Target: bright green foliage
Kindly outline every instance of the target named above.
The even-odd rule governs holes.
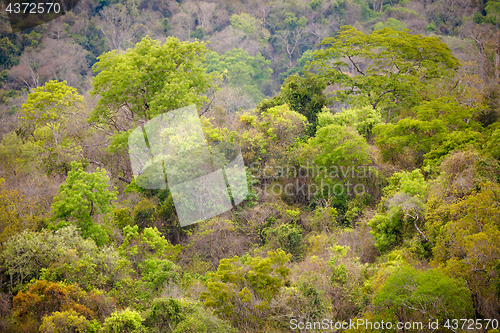
[[[384,315],[384,319],[390,318],[394,320],[405,321],[425,321],[439,319],[439,322],[443,322],[447,319],[462,318],[469,318],[473,315],[471,295],[464,281],[460,279],[454,279],[447,276],[439,269],[432,269],[425,271],[419,271],[407,266],[403,266],[395,270],[384,284],[375,294],[373,300],[373,304],[380,307],[380,312]]]
[[[379,30],[385,28],[390,28],[396,31],[402,31],[406,29],[407,27],[406,23],[400,21],[396,19],[391,17],[390,19],[389,17],[385,23],[381,21],[377,22],[374,27],[374,30]]]
[[[338,284],[343,285],[347,283],[348,279],[348,271],[345,265],[337,262],[341,258],[345,257],[349,248],[341,246],[336,246],[333,248],[335,253],[328,261],[328,265],[331,270],[332,275],[331,276],[331,282],[334,284]]]
[[[237,14],[232,15],[230,18],[231,25],[233,29],[242,31],[251,38],[257,41],[261,47],[266,44],[270,36],[269,31],[263,27],[263,23],[262,19],[256,18],[244,12],[239,15]]]
[[[417,198],[423,199],[428,189],[428,185],[425,180],[421,171],[416,169],[411,172],[404,171],[395,173],[388,179],[389,184],[383,189],[384,195],[386,197],[394,196],[396,193],[400,192],[410,196],[419,197]]]
[[[44,86],[36,88],[28,95],[28,100],[22,105],[21,128],[21,133],[36,144],[42,153],[41,157],[45,168],[49,173],[56,169],[69,169],[69,162],[79,158],[81,154],[81,148],[76,139],[79,135],[78,131],[75,131],[75,123],[78,118],[78,114],[84,110],[85,105],[83,96],[80,95],[75,88],[68,86],[66,82],[48,81]]]
[[[329,168],[337,167],[352,168],[369,165],[372,161],[369,155],[369,147],[365,140],[356,132],[350,128],[343,126],[333,124],[319,129],[315,137],[310,140],[308,144],[316,153],[314,156],[314,163],[319,166]]]
[[[212,86],[213,75],[207,74],[202,65],[206,51],[205,44],[198,42],[181,42],[173,37],[169,37],[164,43],[145,37],[132,48],[123,53],[112,51],[100,56],[98,61],[92,69],[99,74],[94,78],[92,94],[101,96],[90,118],[96,122],[106,124],[116,131],[128,130],[137,121],[149,120],[162,113],[192,104],[201,105],[207,98],[201,95]],[[127,135],[116,138],[120,139],[115,143],[117,149],[126,147]],[[116,120],[122,113],[126,112],[127,124],[117,124]]]
[[[304,77],[296,74],[288,77],[281,87],[280,97],[283,103],[288,104],[292,110],[297,112],[305,116],[311,125],[307,132],[312,136],[315,133],[317,124],[317,115],[326,104],[326,97],[322,92],[326,86],[323,82],[320,77],[314,76],[307,72]]]
[[[133,333],[145,333],[149,330],[143,325],[143,320],[138,312],[131,310],[127,308],[126,310],[120,311],[115,312],[105,319],[100,332],[105,333],[120,333],[124,332]]]
[[[129,256],[134,256],[137,258],[145,258],[156,257],[177,261],[177,256],[182,248],[180,244],[174,246],[155,228],[146,228],[139,233],[138,230],[138,226],[126,226],[123,230],[125,237],[122,244],[119,248],[122,255]]]
[[[116,281],[124,277],[128,276],[127,261],[121,257],[116,249],[104,247],[98,248],[92,239],[82,239],[75,226],[69,226],[53,232],[48,231],[38,232],[27,231],[13,236],[4,244],[4,250],[1,255],[0,260],[2,267],[12,282],[10,289],[18,290],[27,280],[39,278],[52,281],[66,281],[70,283],[75,283],[88,290],[95,288],[110,289]]]
[[[333,200],[332,204],[342,215],[347,209],[347,204],[348,198],[356,194],[355,186],[361,183],[364,187],[371,179],[369,169],[372,162],[369,146],[364,138],[356,132],[353,128],[333,124],[319,128],[314,138],[311,138],[301,151],[300,161],[301,165],[313,164],[315,167],[314,179],[318,187],[318,192],[309,194],[309,199],[315,196],[318,198],[324,198]]]
[[[66,81],[60,82],[54,80],[46,82],[44,86],[35,89],[29,94],[26,102],[22,107],[22,120],[24,125],[33,127],[34,129],[46,126],[50,128],[54,135],[53,140],[57,146],[60,141],[59,129],[63,121],[68,120],[67,118],[78,111],[83,105],[84,101],[83,96],[79,95],[76,89],[67,85]]]
[[[98,293],[94,291],[88,293],[77,287],[79,286],[62,283],[55,283],[42,280],[38,280],[33,282],[27,289],[17,294],[13,299],[13,306],[12,311],[13,319],[20,332],[28,332],[32,331],[40,326],[46,331],[53,332],[49,330],[56,325],[63,332],[67,332],[62,328],[73,328],[78,329],[95,327],[96,321],[108,315],[107,309],[110,305],[99,302]]]
[[[158,298],[153,301],[151,306],[148,312],[144,323],[147,327],[155,329],[155,331],[160,332],[171,331],[175,328],[178,323],[185,319],[185,314],[183,313],[182,304],[181,302],[170,297],[171,298]]]
[[[253,98],[255,102],[260,101],[264,95],[263,93],[268,85],[273,72],[270,66],[271,62],[267,60],[259,53],[255,56],[250,56],[246,50],[235,48],[220,56],[215,52],[207,53],[205,61],[208,73],[214,72],[223,73],[227,80],[229,86],[241,88],[247,94]]]
[[[404,226],[403,215],[399,207],[394,207],[384,214],[377,214],[369,221],[369,225],[372,229],[371,233],[374,237],[376,247],[383,252],[388,250],[394,246],[401,244],[403,237]]]
[[[176,327],[173,333],[210,333],[214,332],[229,333],[235,333],[238,331],[231,326],[228,322],[219,318],[209,310],[205,308],[199,303],[183,302],[185,317]]]
[[[290,270],[286,265],[290,258],[284,251],[280,250],[274,252],[269,252],[267,258],[254,257],[256,258],[246,257],[240,258],[236,256],[231,259],[222,259],[216,273],[209,273],[209,278],[206,284],[208,290],[199,296],[206,306],[213,307],[215,311],[223,317],[232,321],[236,327],[251,323],[257,325],[266,318],[266,313],[269,309],[270,302],[287,280]]]
[[[10,176],[19,181],[23,175],[27,175],[32,170],[36,167],[37,159],[41,151],[39,146],[31,141],[23,142],[22,138],[15,132],[11,132],[4,135],[0,143],[0,166],[4,171],[5,174]]]
[[[260,164],[260,170],[268,169],[268,174],[275,174],[277,169],[285,165],[281,161],[287,158],[290,147],[296,145],[304,134],[307,126],[307,118],[297,112],[291,110],[289,106],[285,104],[269,108],[265,111],[259,114],[254,111],[246,112],[239,117],[239,119],[243,128],[239,138],[240,144],[245,161],[250,164]]]
[[[450,97],[445,97],[422,103],[413,109],[414,116],[405,118],[394,124],[381,124],[375,127],[376,143],[381,149],[382,155],[385,160],[404,159],[413,161],[414,165],[419,166],[423,163],[438,165],[442,158],[455,149],[463,149],[470,145],[477,145],[480,141],[480,135],[477,131],[480,125],[472,119],[475,109],[460,105]]]
[[[372,229],[371,233],[374,237],[376,247],[383,252],[388,250],[395,246],[402,244],[403,240],[411,235],[417,230],[426,241],[429,241],[419,228],[419,224],[423,223],[425,198],[428,189],[428,185],[423,176],[420,170],[416,169],[410,173],[405,171],[396,173],[388,179],[389,183],[383,190],[384,194],[380,204],[382,211],[374,216],[368,223]]]
[[[436,244],[433,250],[434,256],[434,264],[442,266],[450,275],[462,278],[468,282],[469,289],[475,295],[474,302],[475,309],[485,317],[493,315],[498,289],[495,285],[498,285],[498,268],[500,264],[500,210],[499,206],[500,200],[499,192],[500,188],[497,184],[486,182],[479,185],[477,190],[462,198],[448,203],[442,203],[438,211],[433,210],[433,215],[429,214],[429,219],[432,223],[428,228],[436,235]]]
[[[437,167],[450,152],[471,149],[482,147],[483,139],[483,135],[479,132],[470,129],[466,129],[462,131],[454,131],[447,134],[441,144],[424,155],[424,165],[428,168]],[[493,153],[496,149],[491,149]]]
[[[364,137],[369,141],[371,140],[373,132],[373,128],[377,125],[381,123],[381,114],[379,110],[374,109],[371,105],[360,107],[354,107],[346,109],[339,113],[332,114],[328,109],[324,109],[318,116],[318,123],[319,127],[324,127],[331,124],[335,124],[345,126],[350,126],[356,129],[360,135]]]
[[[107,236],[101,226],[92,221],[98,214],[105,215],[111,211],[111,206],[110,201],[116,200],[117,191],[110,191],[108,183],[109,179],[106,174],[106,170],[98,168],[96,172],[92,173],[88,173],[84,171],[81,164],[76,162],[71,162],[72,169],[68,174],[66,181],[60,187],[51,208],[54,215],[54,219],[61,221],[73,221],[80,229],[84,238],[91,237],[100,245],[106,242]],[[59,223],[63,226],[67,224],[65,222]],[[58,223],[55,228],[60,228]]]
[[[143,295],[137,297],[146,299],[157,293],[161,293],[167,284],[179,282],[180,267],[174,264],[171,260],[177,260],[177,256],[180,252],[182,248],[180,244],[174,246],[155,228],[145,228],[142,232],[138,233],[138,225],[135,226],[126,226],[123,230],[125,238],[119,248],[121,255],[129,259],[133,267],[140,277],[142,286],[147,289]]]
[[[266,242],[272,244],[277,248],[280,248],[294,255],[300,255],[300,247],[302,243],[302,233],[301,229],[294,224],[282,224],[272,228],[266,228],[262,231],[266,236]]]
[[[497,159],[500,159],[500,129],[494,129],[489,136],[485,145],[485,153],[486,153],[492,156]]]
[[[67,332],[84,333],[88,332],[89,321],[83,316],[73,310],[59,312],[59,311],[54,312],[50,315],[44,317],[42,324],[39,329],[41,333],[62,333]]]
[[[375,108],[379,107],[387,121],[396,115],[394,111],[407,109],[419,104],[429,91],[432,81],[445,76],[449,70],[458,67],[458,61],[452,54],[448,46],[435,37],[424,37],[420,35],[413,35],[406,31],[395,31],[389,28],[379,29],[368,35],[349,26],[343,26],[337,36],[324,39],[321,45],[327,45],[326,49],[320,50],[314,52],[316,59],[312,64],[315,69],[321,73],[329,83],[340,83],[345,89],[338,90],[337,97],[341,100],[351,103],[370,104]],[[344,72],[349,63],[357,69],[355,75]],[[365,70],[361,65],[361,61],[368,61],[372,63]]]

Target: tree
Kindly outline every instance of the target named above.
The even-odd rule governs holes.
[[[207,72],[213,72],[224,73],[230,87],[238,87],[242,89],[257,102],[263,97],[270,80],[273,72],[270,67],[271,61],[266,59],[259,53],[255,56],[250,56],[244,49],[234,49],[219,56],[216,52],[211,52],[207,54],[206,59]]]
[[[309,146],[314,149],[316,153],[312,156],[316,165],[328,168],[342,167],[347,168],[351,167],[354,168],[368,165],[372,163],[372,159],[369,155],[369,147],[365,140],[356,132],[351,128],[333,124],[320,128],[314,138],[310,139]]]
[[[324,127],[333,124],[344,126],[349,126],[355,128],[359,134],[366,138],[368,142],[372,141],[374,127],[381,123],[381,117],[380,110],[373,109],[372,105],[366,105],[368,106],[354,107],[346,109],[341,112],[333,114],[327,109],[323,109],[321,113],[318,114],[318,127]]]
[[[410,116],[400,120],[395,124],[379,124],[373,129],[376,135],[375,142],[381,149],[384,160],[390,160],[394,163],[399,159],[412,166],[419,167],[423,164],[438,165],[442,158],[455,149],[463,149],[471,145],[476,147],[481,140],[480,126],[473,117],[477,109],[458,104],[452,97],[443,97],[419,104],[413,108]]]
[[[116,282],[130,276],[129,262],[121,256],[118,250],[110,247],[98,247],[92,239],[83,239],[75,226],[69,226],[53,232],[46,230],[39,232],[26,230],[9,238],[3,245],[3,251],[0,257],[1,266],[9,280],[9,290],[13,291],[20,290],[28,280],[39,278],[56,282],[61,281],[77,284],[89,290],[95,288],[109,290],[113,288]]]
[[[16,63],[18,52],[18,51],[15,45],[13,45],[9,38],[5,37],[1,39],[0,40],[0,64],[2,64],[3,69],[5,69],[9,68]]]
[[[89,321],[83,316],[72,310],[67,311],[61,311],[63,312],[56,311],[51,314],[44,317],[43,318],[42,324],[39,329],[41,333],[59,333],[68,332],[83,333],[88,332],[89,325]]]
[[[136,125],[140,125],[160,114],[191,104],[201,105],[207,98],[201,94],[214,86],[212,82],[214,75],[207,74],[202,66],[202,62],[207,51],[204,43],[196,42],[179,42],[177,38],[169,37],[164,43],[145,37],[132,48],[123,53],[112,51],[100,56],[98,61],[93,68],[97,74],[93,81],[92,95],[100,97],[98,102],[91,115],[91,120],[107,131],[116,132],[117,148],[125,148],[128,136],[118,132],[128,131]]]
[[[320,78],[307,72],[304,76],[294,75],[287,77],[281,87],[280,96],[282,102],[289,105],[291,109],[305,116],[311,125],[308,129],[308,133],[311,137],[316,132],[317,122],[317,115],[323,108],[326,104],[326,97],[322,92],[326,86]]]
[[[14,179],[16,183],[20,182],[23,176],[28,174],[35,168],[36,162],[36,158],[40,153],[40,149],[34,142],[30,141],[23,143],[22,138],[15,132],[11,132],[5,135],[4,135],[0,144],[0,166],[3,176],[8,179]]]
[[[438,319],[440,323],[444,322],[448,319],[461,318],[470,318],[472,315],[472,303],[471,298],[464,281],[461,279],[454,279],[447,276],[439,269],[432,269],[425,271],[420,271],[416,270],[412,267],[403,266],[395,270],[380,289],[376,291],[373,300],[373,304],[379,307],[381,313],[384,313],[384,319],[388,319],[387,316],[391,319],[401,321],[419,321],[426,322],[430,320]]]
[[[342,89],[337,90],[336,96],[339,100],[350,103],[370,104],[375,108],[379,107],[382,111],[386,122],[403,110],[419,104],[431,91],[430,84],[435,80],[446,76],[449,71],[458,67],[459,63],[448,46],[435,37],[424,37],[420,35],[413,35],[406,31],[395,31],[389,28],[379,29],[368,35],[349,26],[343,26],[337,36],[324,39],[322,43],[327,48],[313,52],[316,60],[312,62],[312,68],[316,70],[326,79],[329,84],[339,84]]]
[[[76,89],[67,85],[66,81],[60,82],[54,80],[46,82],[42,87],[33,89],[29,95],[27,101],[23,104],[21,120],[22,126],[20,133],[40,147],[42,163],[48,173],[58,169],[67,172],[71,161],[81,157],[82,150],[79,136],[83,136],[83,132],[86,128],[76,123],[83,120],[85,107],[84,98],[78,93]]]
[[[130,45],[137,33],[135,30],[141,28],[133,24],[133,18],[124,5],[120,4],[115,4],[103,8],[99,13],[100,18],[95,19],[95,23],[100,29],[106,39],[109,50],[116,50],[120,51],[126,49],[126,47]]]
[[[117,192],[108,190],[108,184],[109,179],[104,169],[98,169],[93,173],[88,173],[84,171],[81,164],[76,162],[72,162],[71,169],[65,182],[60,187],[52,205],[51,211],[55,219],[60,221],[55,227],[60,228],[66,225],[70,220],[77,225],[85,238],[89,237],[93,239],[99,244],[105,243],[107,237],[102,227],[94,222],[95,217],[99,214],[104,215],[111,212],[111,206],[110,201],[116,200]]]
[[[433,249],[434,259],[432,264],[441,266],[452,276],[465,279],[473,298],[474,308],[476,316],[480,315],[486,317],[495,316],[500,307],[498,303],[498,268],[500,264],[500,211],[499,204],[500,200],[498,184],[490,182],[482,182],[469,194],[462,198],[441,203],[440,207],[435,207],[435,200],[428,208],[428,229],[435,238],[436,245]]]
[[[226,321],[221,319],[210,310],[204,307],[199,302],[183,302],[183,309],[185,313],[185,317],[175,328],[174,333],[209,333],[213,332],[230,333],[234,333],[238,331]]]
[[[283,170],[283,166],[286,165],[289,158],[289,151],[290,147],[296,146],[304,134],[308,124],[306,117],[296,112],[291,110],[287,104],[283,104],[269,108],[262,112],[254,111],[248,111],[239,116],[239,140],[244,158],[247,164],[252,164],[253,171],[257,171],[259,180],[271,178],[278,174],[278,170]]]
[[[389,184],[383,189],[384,195],[380,202],[381,211],[372,218],[367,224],[372,228],[370,233],[374,236],[375,242],[375,246],[382,252],[389,250],[394,246],[401,245],[404,239],[408,239],[416,230],[424,242],[430,242],[429,238],[423,232],[420,225],[424,222],[425,200],[428,189],[428,185],[419,169],[416,169],[411,172],[404,171],[395,173],[388,180]]]
[[[135,311],[128,308],[121,311],[114,312],[110,317],[106,318],[102,326],[101,333],[117,333],[121,332],[138,333],[147,333],[147,328],[143,324],[143,320],[138,312]]]
[[[27,230],[35,230],[39,227],[43,214],[37,201],[26,197],[16,189],[12,190],[8,190],[2,178],[0,178],[0,243],[2,243],[15,234]]]
[[[60,126],[82,108],[84,103],[83,96],[79,95],[76,89],[67,85],[66,81],[58,82],[54,80],[46,83],[41,87],[33,89],[29,95],[27,101],[23,104],[22,111],[22,117],[23,125],[31,128],[32,132],[39,128],[46,126],[52,131],[54,143],[57,147],[61,142],[61,137],[60,130],[65,127]]]
[[[13,307],[12,312],[14,320],[18,326],[23,328],[22,331],[27,332],[34,324],[38,327],[45,316],[42,326],[48,328],[54,320],[65,320],[69,320],[73,319],[73,323],[79,328],[87,324],[87,320],[98,319],[98,314],[93,309],[92,299],[90,294],[82,290],[77,286],[68,284],[50,282],[42,280],[38,280],[31,284],[27,290],[18,293],[13,300]],[[65,312],[73,318],[69,318],[60,312]],[[59,315],[52,313],[59,311]],[[47,317],[52,314],[52,319]]]
[[[200,297],[205,306],[213,307],[217,313],[231,321],[236,327],[245,327],[259,325],[258,320],[265,320],[271,300],[276,296],[288,277],[290,270],[285,264],[291,259],[284,251],[279,250],[275,252],[269,252],[267,258],[255,257],[244,257],[240,258],[236,256],[231,259],[222,259],[216,272],[210,273],[207,282],[207,291],[202,293]]]

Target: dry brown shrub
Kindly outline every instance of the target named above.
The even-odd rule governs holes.
[[[250,239],[247,235],[240,231],[236,223],[221,217],[216,217],[204,222],[198,223],[190,236],[184,242],[185,247],[181,255],[181,262],[187,265],[194,260],[201,260],[201,262],[210,262],[213,268],[217,268],[221,259],[234,257],[235,255],[240,256],[247,252],[251,243]]]
[[[340,232],[336,238],[338,245],[347,246],[351,249],[351,255],[354,257],[358,257],[361,263],[373,263],[380,254],[374,244],[374,239],[370,232],[371,228],[366,223],[370,218],[365,215],[363,218],[363,222],[359,224],[357,228],[353,229],[347,229]],[[369,212],[368,215],[373,215],[373,212]]]

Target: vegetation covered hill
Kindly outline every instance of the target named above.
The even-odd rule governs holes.
[[[261,332],[320,331],[370,332],[391,331],[420,332],[496,332],[500,321],[500,89],[499,2],[475,0],[399,1],[374,0],[250,1],[81,1],[72,13],[23,33],[11,33],[5,16],[1,27],[0,74],[0,332]],[[210,144],[237,143],[242,150],[250,192],[239,206],[211,219],[181,228],[170,189],[143,189],[133,176],[128,147],[130,132],[162,113],[196,104],[205,137]]]

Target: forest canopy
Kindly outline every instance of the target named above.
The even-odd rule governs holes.
[[[50,22],[15,34],[4,17],[0,26],[0,324],[1,332],[288,332],[320,322],[343,323],[360,321],[422,324],[408,332],[471,331],[453,323],[461,317],[482,332],[496,333],[500,316],[500,53],[497,17],[500,12],[499,0],[351,0],[201,1],[83,0],[71,11]],[[163,186],[148,186],[133,171],[128,145],[140,139],[149,154],[153,143],[145,125],[185,107],[193,108],[185,126],[197,129],[209,156],[206,165],[190,157],[194,135],[158,126],[158,134],[183,149],[172,164],[157,164]],[[167,175],[200,177],[219,171],[232,209],[181,228],[176,192]],[[240,151],[247,184],[241,202],[235,202],[239,190],[230,186],[233,175],[228,165]],[[379,328],[346,329],[350,332],[381,332]],[[195,200],[214,199],[213,191]],[[429,326],[438,320],[439,330]]]

